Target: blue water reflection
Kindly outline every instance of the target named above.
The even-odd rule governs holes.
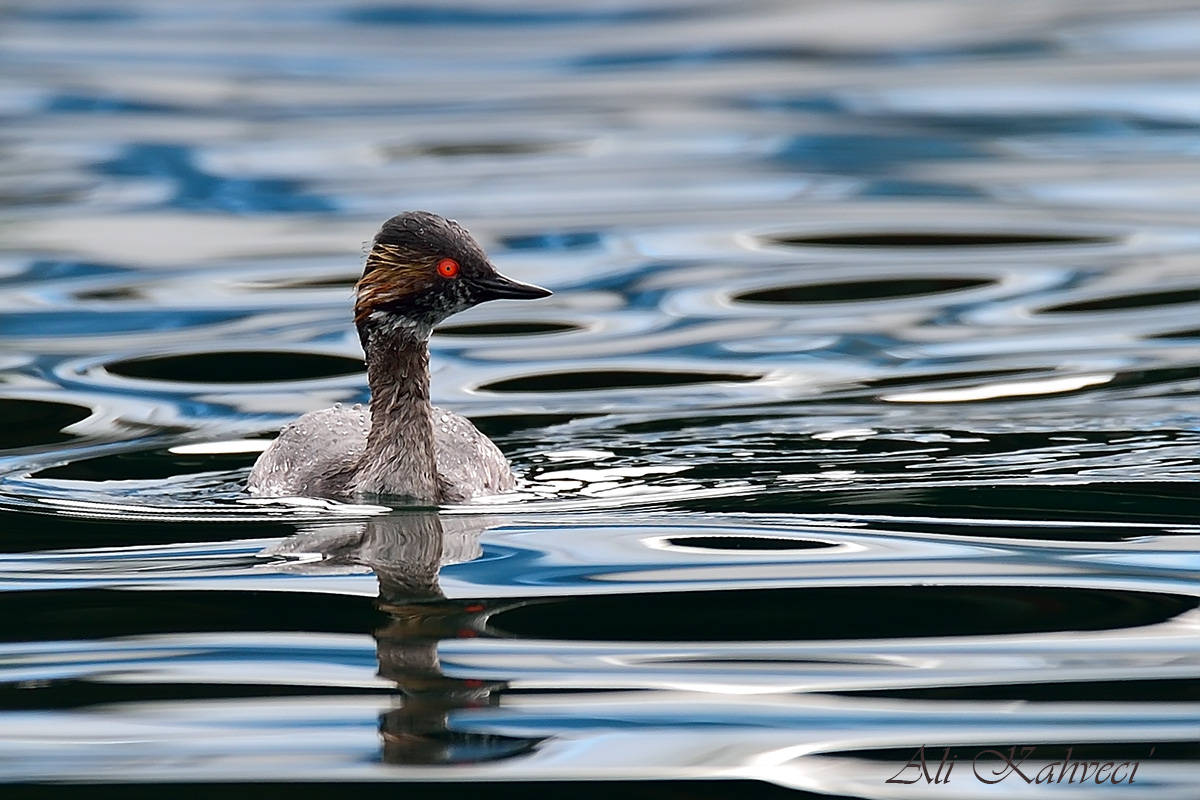
[[[1094,760],[1141,760],[1139,797],[1192,799],[1200,766],[1197,477],[1200,473],[1200,308],[1195,57],[1200,19],[1188,3],[1086,5],[1026,0],[1000,8],[953,0],[848,6],[655,0],[634,5],[290,3],[168,4],[133,1],[120,6],[18,2],[0,9],[5,77],[0,84],[0,770],[2,782],[439,781],[626,781],[623,793],[651,792],[640,781],[741,780],[738,793],[769,794],[771,784],[839,796],[897,797],[888,780],[921,745],[950,747],[964,760],[985,749],[1036,744],[1038,768],[1068,749]],[[245,495],[248,467],[282,424],[311,409],[369,400],[349,308],[364,246],[381,220],[409,207],[455,216],[480,237],[502,271],[555,290],[540,304],[486,304],[449,321],[433,338],[433,402],[465,413],[507,453],[521,477],[518,492],[439,512]],[[960,767],[952,784],[923,786],[929,796],[975,797],[996,791]]]
[[[163,206],[202,211],[219,211],[238,214],[304,213],[323,212],[334,210],[328,200],[319,196],[306,196],[301,185],[297,181],[227,177],[211,174],[197,167],[191,150],[178,145],[166,144],[138,143],[127,146],[122,154],[100,165],[98,170],[101,174],[169,182],[172,186],[171,196]]]

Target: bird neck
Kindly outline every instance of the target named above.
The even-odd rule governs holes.
[[[355,490],[361,494],[404,499],[411,502],[437,503],[441,498],[434,446],[430,385],[428,341],[430,329],[391,315],[374,314],[368,324],[360,332],[366,354],[367,375],[371,394],[371,425],[355,482]]]

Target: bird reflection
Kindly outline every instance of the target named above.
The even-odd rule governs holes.
[[[271,549],[272,556],[304,556],[294,567],[303,572],[332,572],[369,567],[379,579],[378,608],[389,616],[388,622],[374,633],[380,676],[395,683],[398,690],[394,707],[379,718],[384,762],[411,765],[475,763],[512,757],[531,751],[542,739],[504,736],[454,729],[451,719],[453,711],[499,706],[505,682],[454,678],[442,673],[437,648],[440,640],[486,636],[486,619],[496,609],[481,601],[450,600],[442,593],[438,578],[441,565],[471,560],[482,554],[478,538],[489,526],[488,519],[477,517],[443,517],[432,511],[396,512],[360,523],[315,529],[293,536]]]

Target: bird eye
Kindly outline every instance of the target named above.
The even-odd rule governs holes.
[[[460,267],[459,263],[455,260],[450,258],[444,258],[437,263],[437,270],[441,276],[448,278],[455,278],[458,274]]]

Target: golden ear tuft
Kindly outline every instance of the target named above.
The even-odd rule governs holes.
[[[431,264],[418,260],[414,260],[408,252],[399,246],[385,243],[376,243],[368,255],[363,275],[356,285],[355,323],[361,323],[377,308],[394,303],[402,302],[404,298],[431,287],[433,280]]]

